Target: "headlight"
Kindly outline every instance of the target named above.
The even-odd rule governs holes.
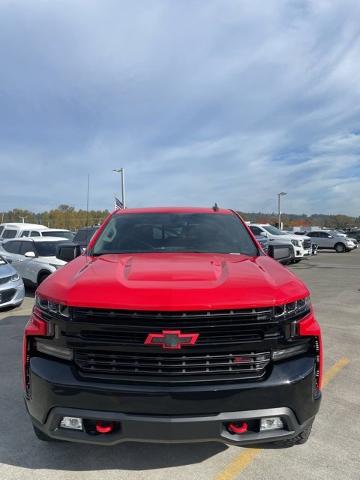
[[[310,296],[305,298],[283,305],[275,307],[275,318],[280,319],[291,319],[299,317],[304,315],[310,312],[311,304]]]
[[[17,273],[13,275],[12,275],[10,279],[10,280],[15,282],[19,280],[20,278],[18,274]]]
[[[70,316],[69,307],[65,305],[46,299],[42,297],[37,294],[35,298],[35,305],[39,308],[45,312],[52,314],[59,315],[65,318],[70,318]]]
[[[291,243],[295,246],[296,246],[300,247],[302,243],[301,242],[300,240],[293,240],[295,239],[291,240]]]

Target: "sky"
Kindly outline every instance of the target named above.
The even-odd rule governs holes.
[[[129,0],[0,0],[0,212],[19,207],[40,212],[66,203],[80,209],[86,207],[87,174],[90,174],[90,209],[113,209],[114,193],[120,195],[120,178],[112,169],[123,167],[125,172],[127,205],[133,207],[167,205],[219,206],[247,211],[276,212],[277,193],[285,190],[283,212],[360,215],[360,2],[356,0],[205,0]]]

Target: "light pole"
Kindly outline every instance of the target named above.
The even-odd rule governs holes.
[[[121,175],[121,192],[122,196],[121,201],[122,199],[123,208],[125,208],[125,177],[124,168],[119,168],[121,169],[113,169],[113,172],[120,173]]]
[[[88,174],[87,179],[87,193],[86,210],[86,226],[88,226],[88,222],[89,208],[89,200],[90,182],[90,174]]]
[[[278,228],[281,229],[281,197],[287,195],[287,193],[285,192],[281,192],[277,194],[278,198]]]

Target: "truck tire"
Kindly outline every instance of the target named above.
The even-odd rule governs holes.
[[[309,425],[302,431],[296,436],[290,439],[283,440],[275,442],[272,444],[278,448],[288,448],[293,446],[302,444],[306,443],[310,435],[312,428],[312,421],[310,425]]]
[[[44,433],[34,425],[33,424],[33,429],[36,436],[39,440],[46,442],[49,442],[58,441],[50,437]]]
[[[340,242],[336,244],[335,245],[335,250],[337,253],[341,253],[345,252],[346,249],[344,244]]]

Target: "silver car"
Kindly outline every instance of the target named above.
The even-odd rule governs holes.
[[[65,238],[63,239],[56,237],[37,237],[35,238],[24,238],[4,241],[0,246],[0,255],[6,259],[14,267],[25,283],[33,286],[37,286],[47,277],[67,263],[56,258],[56,249],[59,244],[63,244],[69,240]]]
[[[19,306],[23,302],[25,295],[25,291],[23,282],[16,270],[0,256],[0,308],[11,307],[15,307]]]
[[[350,251],[355,248],[355,244],[348,238],[346,236],[335,231],[327,230],[319,230],[317,231],[311,231],[305,234],[310,237],[314,243],[316,243],[319,249],[334,249],[336,252],[341,253]]]

